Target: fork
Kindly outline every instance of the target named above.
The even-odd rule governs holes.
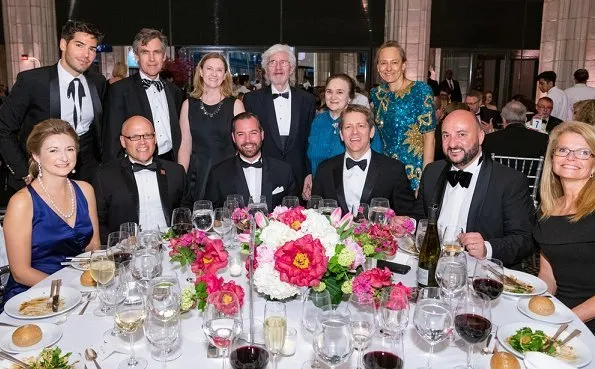
[[[13,363],[19,367],[25,369],[31,369],[31,366],[11,355],[5,352],[0,350],[0,359],[8,360],[9,361]]]
[[[89,293],[86,298],[87,300],[84,305],[83,307],[78,314],[79,315],[83,315],[86,310],[86,309],[91,301],[94,300],[96,295],[95,292],[89,292]]]

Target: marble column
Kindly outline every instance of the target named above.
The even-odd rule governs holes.
[[[55,8],[55,0],[3,0],[2,5],[4,33],[6,49],[7,81],[10,86],[16,81],[17,74],[21,71],[51,64],[56,63],[59,58]],[[28,55],[29,60],[21,60],[21,55]]]
[[[590,77],[588,84],[595,87],[595,0],[544,0],[539,66],[539,72],[551,70],[557,73],[557,86],[564,89],[574,85],[573,74],[576,69],[584,68],[588,70]]]
[[[407,64],[406,77],[412,80],[426,80],[429,63],[429,55],[431,10],[432,0],[386,0],[385,35],[385,40],[395,40],[405,49],[407,57]]]

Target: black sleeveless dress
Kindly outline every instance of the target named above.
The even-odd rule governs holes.
[[[189,123],[192,139],[192,151],[188,173],[188,180],[189,190],[194,202],[203,199],[208,175],[212,166],[235,155],[235,149],[231,135],[231,121],[233,117],[235,97],[227,97],[221,101],[221,106],[204,104],[204,109],[210,114],[205,114],[201,108],[201,100],[190,97],[188,114],[189,118]]]

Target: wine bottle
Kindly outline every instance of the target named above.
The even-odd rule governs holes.
[[[438,206],[434,203],[429,210],[429,214],[427,230],[424,237],[418,260],[417,280],[419,288],[428,287],[438,287],[435,277],[435,273],[439,257],[440,257],[440,243],[437,228],[437,220]]]

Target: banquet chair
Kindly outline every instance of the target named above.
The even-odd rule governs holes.
[[[6,251],[4,236],[2,225],[0,225],[0,313],[3,309],[2,308],[4,304],[3,297],[6,284],[10,273],[10,269],[7,256]],[[4,212],[1,213],[2,219],[4,215]]]

